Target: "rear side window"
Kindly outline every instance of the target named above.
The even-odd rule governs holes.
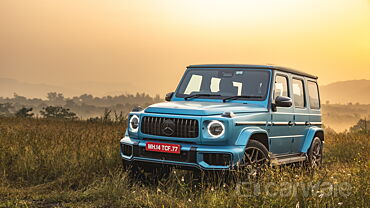
[[[320,102],[319,98],[318,87],[316,82],[308,81],[308,90],[310,106],[311,109],[320,109]]]
[[[294,79],[293,77],[292,86],[293,90],[294,102],[296,108],[304,108],[305,106],[305,96],[303,81],[299,79]]]
[[[289,96],[288,89],[288,84],[287,77],[282,76],[278,75],[276,77],[275,84],[274,99],[274,101],[277,96],[284,96],[288,97]]]

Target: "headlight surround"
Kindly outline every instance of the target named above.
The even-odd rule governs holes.
[[[133,117],[132,115],[129,121],[129,127],[130,131],[135,133],[138,132],[140,120],[138,116],[137,115],[133,115]]]
[[[208,133],[212,138],[218,138],[224,135],[225,131],[225,127],[223,123],[219,121],[215,120],[209,123],[207,127]]]

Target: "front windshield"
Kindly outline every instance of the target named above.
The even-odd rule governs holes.
[[[269,72],[264,70],[257,70],[223,69],[190,69],[184,76],[183,80],[178,88],[177,97],[187,97],[199,94],[198,98],[217,99],[222,99],[234,96],[241,96],[237,99],[258,100],[265,100],[269,82]]]

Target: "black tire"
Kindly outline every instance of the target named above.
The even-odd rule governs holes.
[[[312,142],[311,146],[308,151],[307,156],[308,157],[307,159],[306,166],[309,168],[313,169],[320,168],[322,164],[323,154],[322,155],[323,147],[322,142],[320,138],[319,137],[315,137]]]
[[[245,150],[244,157],[240,164],[239,168],[248,175],[249,178],[254,177],[258,175],[262,172],[262,168],[265,166],[269,164],[269,154],[268,150],[261,142],[254,140],[250,140]]]

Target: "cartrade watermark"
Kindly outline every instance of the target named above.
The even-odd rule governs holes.
[[[346,182],[338,183],[327,182],[317,182],[316,183],[310,182],[284,182],[278,183],[270,182],[266,183],[252,182],[244,182],[237,185],[235,190],[243,196],[247,197],[251,197],[263,195],[266,195],[270,197],[294,197],[298,195],[301,195],[305,197],[309,197],[310,196],[322,198],[325,197],[338,197],[336,196],[346,197],[350,195],[352,189],[351,184]]]

